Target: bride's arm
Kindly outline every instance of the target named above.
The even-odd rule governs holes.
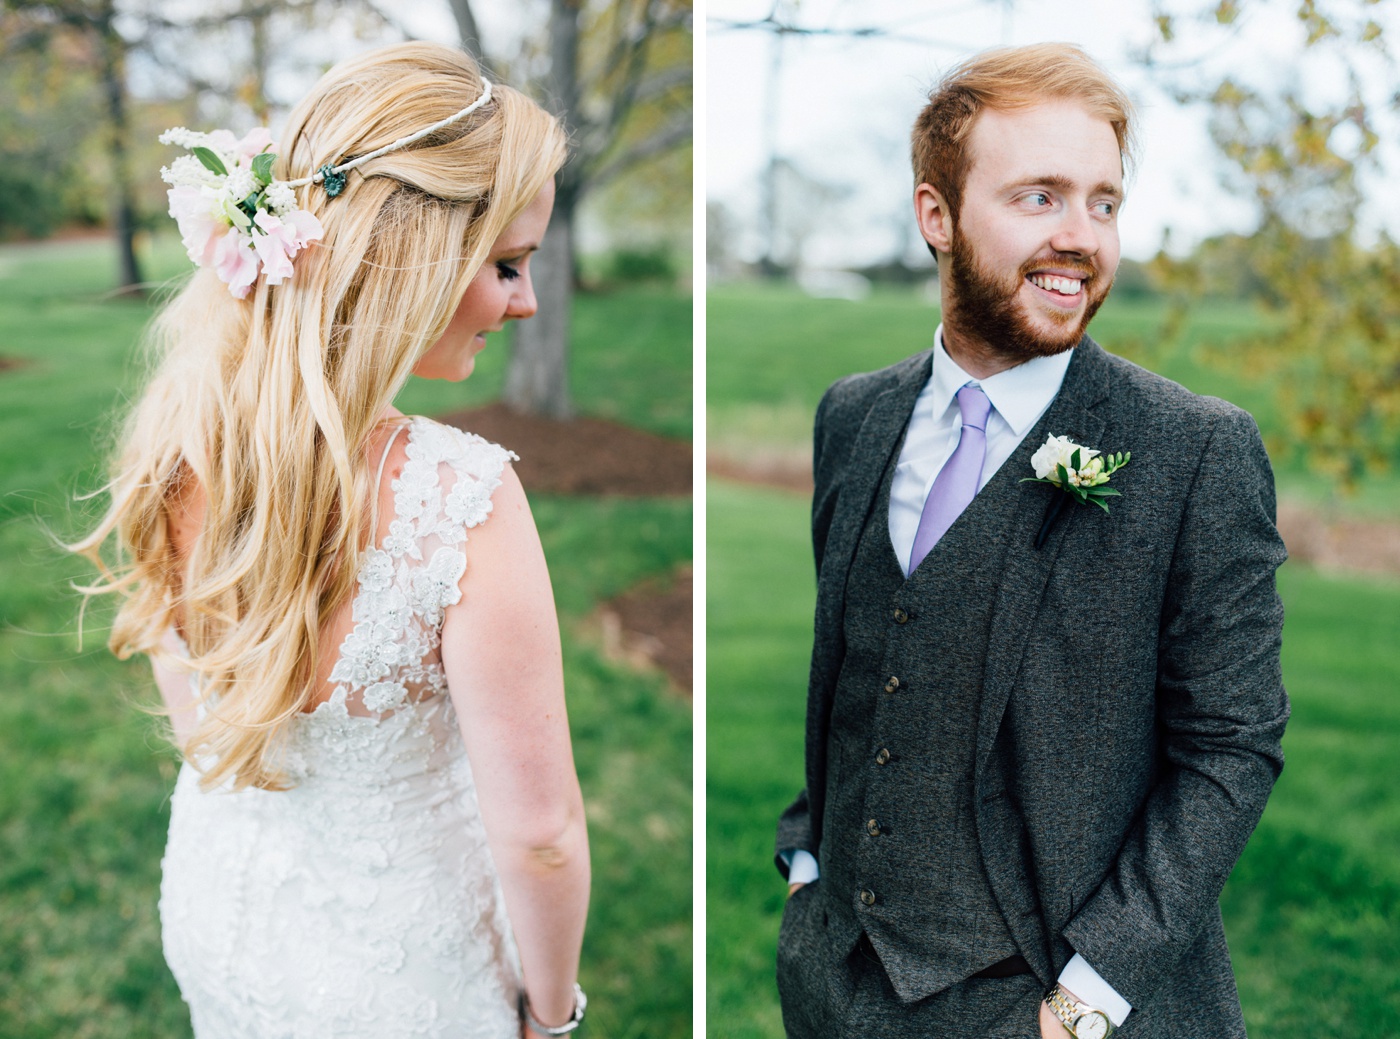
[[[569,1019],[587,908],[590,872],[583,804],[575,772],[566,715],[557,617],[542,548],[519,480],[507,466],[488,521],[468,531],[467,570],[461,581],[462,600],[445,611],[442,650],[444,667],[475,777],[481,812],[520,952],[530,1005],[536,1018],[546,1025],[559,1025]]]
[[[153,657],[151,662],[155,680],[171,722],[176,745],[183,748],[194,729],[197,721],[197,709],[189,672],[175,670],[160,663]],[[174,656],[181,656],[181,651],[174,630],[168,632],[162,640],[162,649]]]

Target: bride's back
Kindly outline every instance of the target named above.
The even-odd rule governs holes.
[[[495,445],[421,418],[400,426],[385,458],[376,545],[365,551],[347,618],[327,626],[327,695],[292,724],[279,764],[292,783],[290,790],[200,791],[194,771],[183,770],[171,802],[171,825],[163,872],[161,912],[167,959],[193,1009],[197,1034],[219,1036],[225,1021],[259,1035],[348,1036],[384,1028],[383,1009],[395,1006],[403,1036],[434,1035],[433,1025],[469,1022],[484,1035],[506,1035],[514,1027],[513,998],[521,979],[477,798],[477,791],[442,667],[440,640],[445,611],[459,600],[473,530],[486,521],[509,454]]]

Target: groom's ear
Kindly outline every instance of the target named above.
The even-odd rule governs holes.
[[[914,191],[914,205],[916,217],[923,238],[938,255],[950,252],[953,232],[953,220],[951,212],[941,191],[929,183],[921,183]]]

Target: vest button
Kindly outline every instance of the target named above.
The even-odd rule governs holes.
[[[891,676],[883,689],[888,693],[894,693],[900,686],[900,681],[897,677]]]
[[[895,622],[902,625],[908,621],[909,615],[904,609],[896,607],[893,611],[892,615]]]
[[[885,765],[890,759],[890,753],[886,748],[881,748],[876,755],[875,760],[878,765]]]
[[[881,829],[876,819],[870,819],[866,825],[867,832],[872,836],[877,836],[881,834]]]
[[[874,893],[867,889],[865,889],[860,892],[859,896],[862,903],[867,906],[873,906],[876,901],[876,897]]]

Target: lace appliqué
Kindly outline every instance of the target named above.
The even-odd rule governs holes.
[[[468,564],[468,531],[486,520],[510,453],[479,438],[418,418],[409,425],[406,464],[393,484],[395,515],[381,544],[364,554],[352,609],[353,628],[343,640],[331,674],[333,696],[292,723],[282,765],[295,785],[288,791],[200,791],[194,769],[183,768],[172,799],[170,835],[163,865],[161,915],[166,957],[190,1008],[196,1039],[516,1039],[519,962],[477,804],[475,785],[440,661],[443,612],[461,598],[460,580]]]
[[[459,582],[466,570],[466,531],[486,520],[493,508],[491,496],[499,485],[506,461],[517,456],[480,438],[418,418],[412,423],[403,472],[392,484],[396,513],[381,546],[365,552],[358,578],[359,590],[351,608],[354,627],[345,639],[329,679],[337,685],[329,699],[315,713],[385,716],[408,702],[445,692],[446,684],[439,657],[440,631],[445,609],[461,600]]]

